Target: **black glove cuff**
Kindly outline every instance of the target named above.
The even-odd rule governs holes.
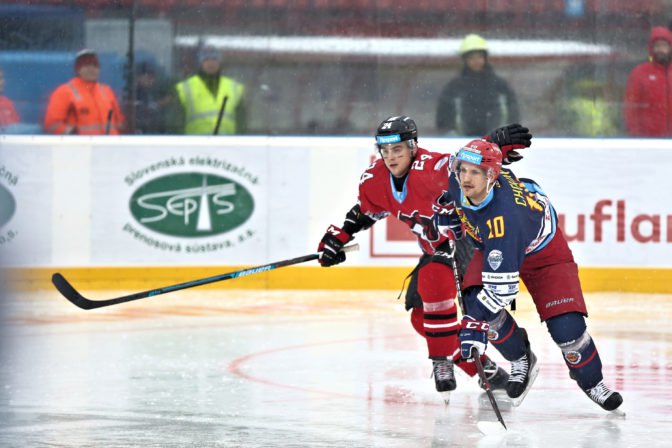
[[[343,226],[342,230],[351,235],[353,235],[361,230],[365,230],[371,227],[376,221],[370,218],[362,213],[360,205],[356,204],[347,212],[345,220]]]

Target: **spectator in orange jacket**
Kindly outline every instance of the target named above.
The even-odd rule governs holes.
[[[650,60],[635,67],[628,78],[624,100],[624,118],[627,131],[630,136],[659,137],[672,137],[672,32],[664,27],[654,27],[651,32],[648,43],[648,49]]]
[[[55,134],[102,135],[108,134],[115,135],[120,133],[124,122],[124,118],[113,91],[108,85],[98,82],[100,71],[98,57],[94,51],[86,49],[77,53],[74,66],[76,76],[66,83],[59,86],[51,95],[48,105],[45,118],[45,132]]]
[[[16,110],[14,104],[10,99],[3,95],[5,82],[4,73],[3,69],[0,66],[0,129],[6,128],[8,126],[18,123],[20,119],[19,115]]]

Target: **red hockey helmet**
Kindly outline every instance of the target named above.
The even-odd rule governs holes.
[[[497,144],[481,139],[477,139],[469,142],[457,152],[453,164],[455,170],[459,169],[460,162],[467,162],[478,166],[483,169],[491,180],[495,180],[501,172],[502,166],[502,152]]]

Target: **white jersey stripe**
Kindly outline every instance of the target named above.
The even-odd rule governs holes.
[[[448,328],[456,326],[459,326],[460,323],[456,321],[456,322],[451,323],[447,324],[432,324],[424,323],[424,327],[426,328],[430,328],[434,329],[439,328]]]
[[[453,309],[455,306],[455,299],[449,299],[439,302],[428,303],[423,301],[423,307],[424,311],[429,312],[436,312],[440,311]]]

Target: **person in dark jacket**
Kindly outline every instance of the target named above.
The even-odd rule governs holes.
[[[441,133],[474,136],[483,136],[491,129],[501,126],[506,123],[518,122],[520,118],[517,100],[514,93],[505,80],[496,75],[488,60],[488,49],[486,40],[475,34],[470,34],[461,42],[460,51],[464,66],[461,74],[446,84],[439,98],[436,119],[436,127]]]
[[[166,133],[165,118],[165,111],[170,98],[172,86],[169,80],[165,79],[161,72],[160,68],[151,60],[143,61],[136,65],[135,70],[136,99],[135,106],[135,133],[139,134],[154,135]]]

